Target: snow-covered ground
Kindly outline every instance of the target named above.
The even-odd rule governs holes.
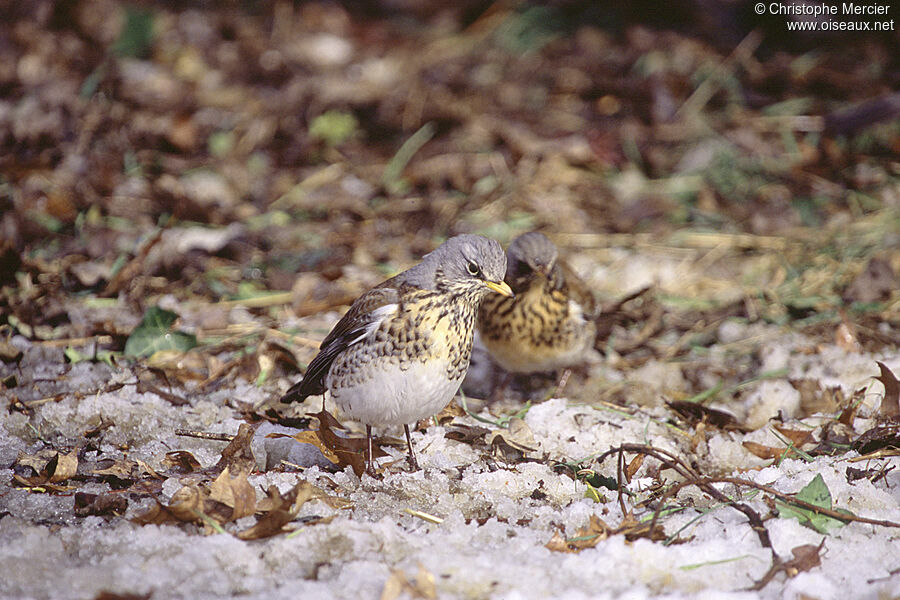
[[[302,479],[351,502],[350,508],[333,508],[318,499],[304,504],[298,517],[335,517],[327,522],[297,526],[295,533],[246,542],[226,533],[203,535],[195,525],[139,525],[128,520],[153,502],[147,497],[125,494],[131,500],[124,517],[74,516],[72,492],[107,492],[108,486],[93,480],[70,480],[71,492],[54,494],[13,485],[13,467],[20,452],[86,446],[85,431],[111,420],[97,448],[84,451],[83,459],[128,456],[164,473],[161,459],[171,450],[189,450],[205,467],[216,463],[225,443],[175,436],[177,428],[235,433],[240,423],[231,402],[261,403],[275,394],[248,384],[189,397],[189,404],[177,407],[130,384],[108,392],[117,381],[132,382],[131,372],[88,363],[64,366],[60,351],[34,347],[20,337],[11,341],[26,352],[20,367],[50,379],[65,373],[62,399],[35,404],[30,416],[4,403],[0,442],[0,598],[98,598],[102,592],[166,598],[370,598],[408,596],[451,598],[893,598],[900,587],[900,562],[895,551],[900,529],[853,522],[821,534],[792,519],[772,516],[764,494],[719,484],[728,497],[745,502],[763,517],[776,552],[787,561],[797,546],[821,544],[821,564],[791,577],[781,572],[761,591],[746,591],[771,567],[771,556],[741,513],[688,486],[672,502],[686,509],[661,517],[666,535],[679,534],[674,544],[614,535],[576,553],[550,551],[546,546],[555,535],[571,540],[597,516],[614,529],[624,520],[615,492],[600,487],[598,497],[586,497],[587,486],[552,464],[583,459],[623,443],[644,443],[671,451],[706,475],[739,477],[789,493],[798,492],[820,473],[838,507],[858,516],[900,522],[900,474],[895,469],[873,484],[866,478],[848,482],[847,468],[878,468],[898,462],[896,457],[856,463],[854,452],[807,461],[787,459],[774,466],[744,449],[743,440],[779,446],[767,425],[749,434],[710,428],[698,444],[689,428],[674,429],[673,413],[662,405],[619,411],[581,399],[556,398],[534,405],[523,418],[539,447],[517,463],[490,456],[490,447],[446,438],[447,427],[434,425],[413,437],[422,470],[407,472],[401,448],[388,450],[400,461],[380,480],[356,477],[349,468],[335,474],[312,467],[302,473],[262,471],[249,477],[260,499],[272,483],[284,493]],[[811,378],[847,391],[867,388],[856,424],[857,432],[870,427],[884,388],[875,380],[877,359],[900,374],[900,354],[873,356],[821,345],[812,355],[801,336],[786,333],[769,338],[761,352],[767,370],[787,369],[790,377]],[[787,421],[798,404],[797,391],[784,379],[760,382],[738,405],[727,407],[743,420],[773,418],[780,408]],[[656,476],[670,482],[678,479],[672,471],[655,472],[658,462],[648,457],[632,481],[626,509],[649,496],[644,487]],[[159,498],[164,504],[182,485],[175,476],[163,483]],[[600,464],[584,462],[604,476],[616,477],[615,457]],[[648,519],[653,505],[634,508],[635,518]],[[438,524],[409,513],[409,508],[443,519]],[[464,415],[455,422],[495,428]],[[263,443],[255,443],[258,464],[265,466]],[[828,417],[805,416],[803,422],[814,427]],[[653,369],[641,369],[628,377],[645,377]],[[613,373],[600,364],[594,373]]]

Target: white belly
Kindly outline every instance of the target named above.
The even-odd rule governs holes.
[[[333,400],[349,417],[367,425],[390,425],[411,424],[440,412],[450,401],[460,386],[461,380],[449,381],[446,376],[447,371],[443,361],[429,361],[428,363],[416,362],[403,371],[396,365],[378,364],[378,374],[375,378],[363,377],[364,382],[336,389],[331,384],[330,377],[325,381]]]

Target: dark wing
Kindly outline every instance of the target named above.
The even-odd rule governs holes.
[[[384,314],[377,309],[399,303],[399,293],[395,285],[395,280],[391,279],[366,292],[354,301],[350,308],[321,343],[319,352],[310,363],[302,380],[290,388],[280,400],[284,403],[301,401],[310,395],[322,395],[325,391],[325,379],[335,358],[348,347],[362,339],[369,327],[382,318]]]
[[[590,320],[595,316],[596,310],[596,301],[588,285],[577,275],[575,271],[565,263],[561,261],[556,264],[560,270],[565,282],[564,285],[566,287],[567,295],[581,306],[586,319]]]

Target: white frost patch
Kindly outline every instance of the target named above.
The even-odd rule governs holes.
[[[576,554],[552,552],[544,546],[555,534],[574,538],[596,515],[614,528],[624,519],[615,492],[599,487],[600,502],[584,496],[587,489],[562,463],[582,460],[604,476],[615,476],[615,455],[599,465],[588,458],[623,443],[648,443],[696,462],[703,473],[744,478],[786,493],[796,493],[820,473],[836,506],[870,518],[900,521],[900,468],[875,483],[865,479],[848,482],[847,468],[880,468],[896,460],[849,462],[856,454],[772,463],[750,454],[741,443],[748,440],[777,447],[768,427],[749,434],[710,428],[698,439],[664,407],[642,405],[639,393],[622,410],[559,398],[534,405],[524,419],[541,448],[525,462],[507,464],[483,442],[469,444],[445,438],[446,428],[433,426],[412,436],[422,470],[409,473],[403,447],[388,449],[396,462],[381,481],[313,466],[301,474],[270,471],[250,476],[259,497],[272,484],[285,493],[302,478],[354,504],[346,511],[313,499],[301,508],[299,517],[334,517],[329,523],[303,526],[296,534],[245,543],[229,535],[202,535],[185,526],[139,526],[119,517],[75,517],[72,495],[50,494],[11,485],[16,455],[46,447],[41,437],[59,446],[85,444],[84,432],[105,420],[114,423],[96,439],[101,449],[84,450],[88,457],[106,454],[143,460],[156,469],[167,451],[188,449],[205,467],[215,463],[226,443],[176,436],[177,428],[234,433],[242,422],[233,408],[237,402],[255,404],[278,395],[246,382],[210,393],[189,393],[189,404],[177,408],[153,394],[138,394],[128,385],[113,392],[65,395],[60,401],[36,405],[33,415],[7,410],[0,427],[0,598],[92,599],[102,592],[152,595],[155,600],[175,598],[324,599],[378,599],[393,571],[413,580],[420,567],[432,575],[441,599],[643,598],[689,599],[876,598],[897,594],[896,551],[900,530],[856,523],[835,529],[825,536],[784,517],[764,521],[776,550],[785,560],[798,545],[824,543],[821,566],[790,579],[781,573],[760,592],[744,592],[768,570],[770,557],[744,515],[693,487],[684,487],[676,502],[685,509],[661,519],[666,535],[678,534],[681,543],[666,545],[614,536]],[[830,346],[810,355],[808,340],[792,335],[768,342],[760,356],[764,370],[787,368],[791,378],[814,378],[823,385],[838,385],[847,393],[868,385],[869,412],[877,405],[880,384],[871,382],[879,359],[900,374],[900,356],[850,355]],[[716,399],[728,410],[764,425],[773,415],[798,415],[800,396],[785,378],[758,382],[749,392]],[[673,364],[653,365],[641,370],[654,394],[688,388]],[[68,375],[74,389],[102,389],[103,369],[72,368]],[[643,489],[660,463],[648,458],[632,480],[636,497],[625,499],[627,510],[649,494]],[[767,516],[765,493],[725,485],[721,491]],[[722,325],[719,337],[738,341],[759,333]],[[164,502],[183,485],[178,476],[164,480],[159,496]],[[438,525],[409,514],[407,508],[444,519]],[[876,423],[866,411],[856,422],[857,432]],[[648,519],[653,505],[634,508],[635,518]],[[130,499],[128,517],[148,502]],[[79,490],[102,492],[102,484],[90,482]],[[672,484],[676,474],[666,470],[660,475]],[[60,376],[54,365],[44,367],[50,377]],[[460,423],[496,428],[461,417]],[[607,366],[613,382],[617,371]]]
[[[800,393],[786,380],[763,381],[748,397],[744,423],[752,429],[758,429],[764,427],[769,420],[780,415],[785,419],[794,418],[800,406]]]

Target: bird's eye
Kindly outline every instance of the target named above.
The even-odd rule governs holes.
[[[474,277],[479,277],[481,272],[477,264],[471,261],[467,262],[467,270],[470,275]]]

